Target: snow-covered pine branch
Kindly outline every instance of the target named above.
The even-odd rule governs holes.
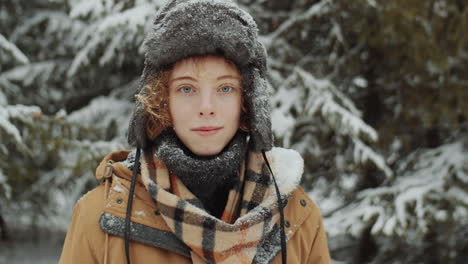
[[[124,143],[126,140],[125,135],[127,128],[124,124],[129,121],[133,108],[133,103],[128,101],[111,97],[97,97],[91,101],[88,105],[80,109],[69,114],[66,118],[68,121],[78,126],[93,127],[112,134],[114,138],[118,138],[118,142]]]
[[[52,226],[57,230],[65,231],[69,227],[69,222],[75,203],[90,186],[96,186],[96,180],[94,176],[95,169],[101,159],[107,154],[113,151],[126,148],[125,145],[117,141],[110,141],[70,140],[68,147],[60,149],[58,155],[61,161],[59,165],[50,171],[45,171],[31,189],[31,193],[40,193],[47,197],[48,203],[43,209],[42,213],[37,215],[33,210],[31,213],[24,213],[25,218],[35,218],[38,226],[49,228]],[[27,203],[23,203],[17,209],[23,211],[32,205]],[[25,219],[24,225],[28,224],[29,219]],[[55,190],[52,192],[43,192],[46,190]]]
[[[385,158],[364,143],[364,139],[376,142],[378,138],[376,131],[362,120],[361,113],[348,98],[339,91],[330,80],[316,78],[310,73],[299,67],[295,67],[293,72],[289,76],[278,88],[276,94],[272,97],[273,112],[272,110],[273,130],[278,137],[283,139],[283,145],[288,146],[292,145],[291,138],[298,120],[308,119],[310,123],[318,122],[318,117],[325,121],[329,127],[335,131],[339,136],[350,138],[354,146],[353,161],[358,164],[370,161],[378,168],[384,172],[387,177],[392,175],[391,169],[386,165]]]
[[[29,86],[33,84],[45,83],[59,73],[55,69],[60,69],[64,66],[62,62],[56,61],[41,61],[43,62],[31,63],[15,67],[11,69],[0,74],[0,78],[6,79],[11,82],[21,83],[22,86]],[[56,65],[60,63],[62,65]]]
[[[21,133],[16,124],[13,123],[13,119],[14,120],[26,123],[32,123],[34,120],[34,118],[41,115],[41,110],[37,107],[33,106],[15,105],[2,105],[0,108],[0,135],[2,139],[0,146],[0,152],[3,155],[8,155],[9,149],[5,146],[8,144],[13,144],[17,146],[20,150],[26,151],[28,148],[24,143]]]
[[[0,135],[3,139],[0,148],[1,155],[7,157],[10,151],[15,153],[15,157],[9,160],[0,160],[0,174],[6,177],[0,177],[0,196],[10,200],[12,189],[16,192],[15,196],[20,202],[8,203],[8,210],[12,212],[21,212],[21,218],[17,220],[17,224],[28,225],[34,218],[38,226],[49,227],[53,226],[57,229],[65,230],[74,204],[83,193],[89,185],[94,185],[95,180],[93,174],[98,163],[104,155],[112,151],[126,148],[124,133],[125,128],[117,125],[128,119],[130,103],[126,101],[110,98],[102,97],[96,99],[88,106],[69,115],[62,111],[52,116],[43,115],[38,107],[16,106],[7,105],[0,108],[0,121],[8,117],[7,121],[0,122]],[[18,175],[28,175],[30,181],[35,182],[30,186],[10,186],[11,177],[18,177]],[[35,207],[35,203],[41,199],[47,199],[47,204],[42,205],[40,209]],[[16,147],[12,148],[13,140],[17,141]],[[109,137],[108,141],[102,140]],[[15,135],[10,137],[8,133]],[[9,136],[4,137],[4,133]]]
[[[421,234],[427,233],[436,223],[447,222],[455,226],[468,225],[468,193],[465,187],[468,183],[468,156],[467,137],[462,135],[454,141],[433,149],[422,150],[414,152],[401,162],[401,166],[397,169],[398,176],[384,186],[363,191],[358,194],[358,199],[343,209],[336,212],[329,217],[325,219],[325,224],[328,228],[329,235],[336,236],[349,233],[357,237],[362,230],[370,224],[372,226],[371,233],[376,234],[382,234],[386,236],[404,236],[409,232],[415,232]]]
[[[0,73],[0,90],[4,91],[6,98],[10,98],[10,103],[18,104],[39,105],[44,112],[53,112],[55,107],[55,102],[60,102],[67,93],[70,93],[70,83],[57,87],[57,83],[61,82],[71,61],[61,60],[46,60],[38,62],[30,63],[14,67],[4,72]]]
[[[55,10],[38,10],[31,16],[23,19],[13,31],[11,35],[11,40],[17,42],[27,38],[29,46],[26,48],[34,50],[34,57],[40,60],[46,60],[58,55],[62,57],[75,45],[74,38],[79,35],[84,28],[85,24],[80,21],[71,19],[63,11]],[[29,40],[28,36],[40,34],[34,41]],[[38,32],[38,28],[41,28],[41,32]],[[31,60],[29,61],[38,61],[36,60]]]
[[[285,32],[289,32],[291,28],[306,21],[311,20],[313,17],[325,15],[330,9],[333,3],[333,0],[322,0],[314,4],[304,12],[300,14],[293,16],[281,24],[281,25],[278,29],[271,33],[271,36],[269,36],[273,41],[281,37]]]
[[[86,0],[72,6],[70,13],[71,17],[77,19],[83,17],[91,19],[86,22],[86,29],[76,36],[76,43],[74,48],[76,49],[76,55],[68,72],[69,77],[75,75],[80,68],[88,66],[92,61],[98,61],[101,66],[105,65],[109,63],[121,65],[126,58],[126,52],[130,47],[142,53],[140,48],[146,30],[152,22],[155,11],[160,7],[161,3],[149,1],[136,1],[135,6],[123,10],[122,2],[109,3],[113,1],[91,0]],[[104,12],[103,16],[96,15]],[[103,11],[105,5],[106,12]],[[92,8],[93,6],[98,8]]]
[[[1,168],[0,169],[0,201],[4,199],[3,198],[4,196],[7,200],[11,198],[11,186],[8,184],[6,175],[4,175]]]
[[[7,157],[11,156],[10,150],[11,146],[15,146],[20,151],[29,153],[30,149],[24,141],[23,137],[20,130],[15,122],[27,122],[31,123],[37,116],[41,115],[41,110],[37,107],[33,106],[15,105],[6,105],[0,102],[0,156],[4,157],[0,162],[0,201],[4,196],[7,200],[11,198],[12,189],[8,182],[8,178],[3,171],[9,161]],[[2,96],[4,95],[0,92]]]
[[[29,62],[29,60],[25,54],[13,43],[9,41],[0,33],[0,61],[16,61],[22,64],[25,64]]]

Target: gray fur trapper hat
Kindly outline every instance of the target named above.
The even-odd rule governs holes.
[[[192,56],[213,55],[222,56],[231,61],[239,68],[243,81],[245,106],[248,110],[248,117],[250,129],[250,149],[258,153],[262,150],[269,151],[272,147],[272,137],[269,104],[269,99],[265,77],[266,73],[266,51],[263,45],[258,41],[258,28],[252,17],[231,1],[227,0],[168,0],[165,6],[160,9],[155,19],[152,29],[147,35],[144,42],[145,54],[145,63],[139,86],[140,95],[144,94],[144,86],[154,74],[172,65],[178,61]],[[138,101],[129,125],[128,140],[130,145],[144,149],[149,146],[151,142],[146,133],[145,127],[148,116],[140,102]]]

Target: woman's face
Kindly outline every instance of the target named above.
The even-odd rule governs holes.
[[[181,141],[194,153],[201,156],[215,155],[221,152],[237,131],[239,126],[241,111],[242,83],[240,74],[236,66],[227,62],[223,57],[212,56],[185,59],[176,63],[169,77],[169,108],[175,132]]]

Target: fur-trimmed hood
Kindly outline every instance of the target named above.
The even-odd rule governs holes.
[[[290,192],[299,186],[304,170],[304,161],[298,152],[294,150],[277,147],[275,147],[270,151],[266,153],[272,165],[272,169],[279,186],[281,186],[282,194]],[[131,174],[130,172],[133,168],[135,160],[135,151],[125,150],[127,151],[120,151],[112,152],[104,158],[96,170],[96,180],[101,181],[110,176],[110,172],[116,173],[120,177],[131,181]],[[138,182],[142,184],[142,179],[138,177]],[[117,165],[113,163],[118,162]],[[110,169],[112,166],[112,172]]]

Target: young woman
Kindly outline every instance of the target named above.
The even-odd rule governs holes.
[[[59,263],[311,263],[330,263],[325,232],[319,210],[298,185],[303,171],[303,161],[297,152],[273,147],[266,83],[266,51],[258,40],[256,24],[251,17],[230,1],[210,0],[188,1],[174,0],[169,2],[158,13],[152,30],[145,39],[146,57],[136,109],[129,126],[129,143],[137,148],[134,152],[122,151],[109,153],[97,169],[96,177],[103,182],[77,202]]]

